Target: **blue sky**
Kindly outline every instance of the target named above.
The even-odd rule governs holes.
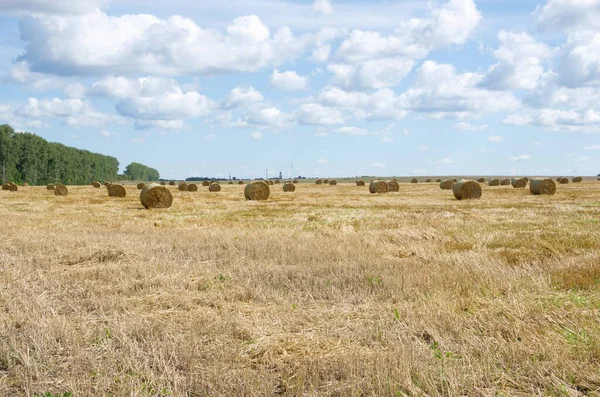
[[[251,178],[281,172],[288,178],[292,163],[295,175],[314,176],[394,175],[576,175],[596,175],[600,168],[600,0],[441,0],[437,1],[257,0],[154,1],[150,0],[0,0],[0,121],[56,142],[115,156],[124,167],[133,160],[157,168],[165,178],[208,176]]]

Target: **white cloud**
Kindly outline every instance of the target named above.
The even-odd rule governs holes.
[[[210,140],[214,139],[216,135],[214,134],[211,134],[203,136],[203,139],[206,140]]]
[[[105,0],[79,0],[75,1],[69,0],[2,0],[0,3],[0,13],[8,12],[39,13],[79,14],[91,12],[99,8],[103,8],[107,1]]]
[[[250,134],[250,137],[254,139],[259,140],[263,138],[263,136],[262,132],[257,131]]]
[[[72,83],[74,84],[70,84],[66,87],[65,87],[63,91],[67,97],[72,98],[80,98],[80,99],[85,97],[87,92],[87,88],[83,85],[79,83]]]
[[[99,132],[99,135],[105,138],[109,139],[113,137],[117,137],[119,135],[116,133],[111,131],[105,130],[101,130],[103,131]]]
[[[592,146],[588,146],[584,147],[584,150],[600,150],[600,145],[590,145]]]
[[[409,59],[395,58],[387,58],[385,59],[371,60],[363,62],[357,65],[343,64],[331,64],[327,66],[328,71],[334,74],[331,83],[345,88],[374,89],[392,87],[400,83],[413,68],[415,61]]]
[[[329,58],[331,51],[332,48],[330,44],[317,44],[313,50],[311,54],[311,59],[315,62],[321,63],[326,62]]]
[[[515,33],[502,30],[498,35],[500,46],[494,53],[495,58],[500,62],[490,67],[486,75],[480,85],[487,88],[500,90],[521,89],[532,89],[536,87],[539,79],[542,75],[543,71],[542,61],[552,55],[552,52],[546,44],[537,42],[534,38],[526,33]]]
[[[340,124],[344,122],[344,119],[340,111],[336,109],[327,107],[314,103],[309,103],[302,106],[294,112],[294,118],[299,124],[316,125],[329,125]]]
[[[237,87],[233,89],[230,93],[222,102],[222,107],[226,109],[232,109],[236,108],[249,106],[256,103],[262,102],[264,99],[263,95],[257,90],[250,86],[251,87]]]
[[[290,126],[293,121],[292,115],[282,112],[279,108],[274,107],[252,110],[245,113],[242,120],[244,123],[256,125],[262,125],[277,129],[282,129]]]
[[[165,92],[161,95],[153,97],[135,97],[122,100],[115,106],[120,115],[133,118],[144,119],[173,120],[194,117],[201,117],[207,115],[214,107],[214,103],[206,97],[196,92],[182,92],[179,88],[171,92]]]
[[[385,163],[384,163],[380,161],[376,161],[376,162],[370,164],[371,167],[380,168],[384,168],[386,167]]]
[[[597,29],[600,18],[600,0],[548,0],[546,4],[542,7],[538,7],[535,13],[537,23],[542,27],[554,30],[556,28],[568,31],[575,29]]]
[[[200,28],[193,20],[176,15],[164,20],[147,14],[114,16],[98,11],[76,16],[64,15],[29,15],[20,21],[21,37],[26,43],[26,51],[19,59],[29,63],[35,69],[64,75],[87,74],[118,74],[142,73],[162,75],[203,74],[238,71],[249,72],[279,65],[296,59],[317,43],[322,44],[336,36],[328,31],[296,37],[286,26],[272,33],[256,15],[237,17],[227,28],[225,33],[216,30]]]
[[[317,162],[319,164],[327,164],[328,162],[328,160],[324,159],[318,159]]]
[[[2,80],[6,82],[14,84],[25,85],[36,91],[45,91],[58,88],[64,86],[67,81],[63,78],[49,75],[44,73],[32,72],[30,69],[30,65],[26,62],[16,62],[14,66],[10,69],[8,73]]]
[[[561,50],[561,56],[557,67],[558,75],[558,81],[563,85],[571,88],[575,88],[583,86],[600,86],[600,31],[583,31],[581,32],[574,32],[569,34],[567,41]]]
[[[485,131],[488,129],[488,125],[484,124],[485,125],[476,125],[465,122],[460,122],[456,124],[455,123],[454,129],[460,131]]]
[[[593,109],[583,110],[565,110],[544,108],[539,110],[535,109],[526,110],[519,113],[510,115],[505,118],[503,122],[507,124],[519,126],[536,126],[555,131],[576,132],[582,132],[586,133],[593,132],[600,132],[600,112]]]
[[[488,139],[489,142],[498,143],[504,142],[504,137],[500,136],[492,136],[488,137]]]
[[[355,136],[368,135],[369,131],[365,129],[360,128],[351,126],[345,126],[347,127],[342,127],[335,130],[336,133],[344,135]]]
[[[306,90],[309,82],[309,78],[305,76],[298,75],[295,71],[290,71],[280,72],[276,68],[272,73],[270,79],[270,83],[271,87],[281,90],[286,91],[297,91]]]
[[[135,129],[140,130],[180,130],[184,128],[185,124],[183,120],[136,120],[134,125]]]
[[[330,0],[315,0],[313,4],[313,11],[316,13],[323,15],[329,15],[333,14],[334,10],[333,5],[332,5]]]
[[[513,161],[525,161],[531,159],[531,156],[529,155],[518,155],[520,156],[511,157],[510,159]]]

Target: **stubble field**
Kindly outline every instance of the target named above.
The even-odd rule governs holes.
[[[73,396],[407,396],[566,396],[597,396],[600,388],[600,182],[560,185],[555,196],[531,196],[528,189],[484,186],[482,200],[457,202],[449,191],[440,190],[438,184],[401,184],[400,193],[370,196],[366,187],[299,184],[295,193],[285,193],[275,184],[268,202],[244,202],[242,185],[224,185],[220,193],[173,191],[174,205],[168,210],[144,210],[139,202],[139,191],[129,185],[127,199],[108,198],[105,188],[69,187],[68,197],[56,197],[41,187],[22,188],[16,193],[0,191],[0,396],[60,394],[71,392]]]

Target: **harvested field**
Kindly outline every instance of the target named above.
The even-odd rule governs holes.
[[[218,196],[205,189],[193,194],[172,189],[173,203],[169,209],[143,210],[136,185],[126,185],[127,197],[114,201],[102,190],[71,186],[67,197],[57,197],[44,187],[30,187],[13,193],[0,191],[0,308],[0,396],[60,396],[69,391],[74,396],[494,396],[595,396],[600,388],[600,203],[600,182],[587,181],[557,186],[555,196],[533,195],[526,189],[498,189],[482,185],[482,199],[459,201],[436,184],[404,184],[401,194],[372,194],[347,182],[328,188],[305,182],[293,195],[273,188],[267,201],[246,201],[239,186],[224,185]]]

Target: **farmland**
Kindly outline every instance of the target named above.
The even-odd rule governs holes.
[[[265,202],[244,201],[243,186],[222,184],[221,192],[181,192],[172,186],[173,206],[165,210],[143,210],[136,187],[127,185],[127,198],[109,198],[104,187],[70,186],[68,197],[57,197],[43,187],[25,187],[16,192],[0,192],[0,395],[63,395],[209,396],[322,395],[347,396],[506,395],[599,395],[600,372],[600,182],[559,185],[555,196],[532,196],[527,189],[483,186],[481,200],[458,201],[436,183],[400,183],[400,192],[373,196],[367,189],[339,179],[336,187],[301,182],[294,193],[283,193],[281,185],[271,186],[271,197]]]

